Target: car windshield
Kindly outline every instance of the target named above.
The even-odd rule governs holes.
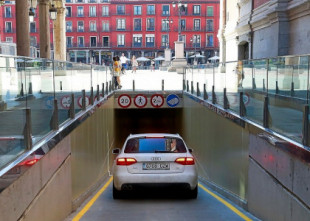
[[[137,138],[129,139],[126,144],[124,152],[127,153],[187,153],[186,148],[183,141],[182,140],[178,138],[166,137],[155,138],[141,137],[142,138]]]

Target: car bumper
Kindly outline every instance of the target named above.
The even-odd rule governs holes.
[[[187,166],[183,173],[177,173],[155,174],[138,174],[140,173],[133,174],[128,172],[126,167],[118,167],[114,172],[113,177],[114,183],[114,187],[118,190],[122,190],[122,185],[131,185],[129,184],[140,186],[147,185],[145,186],[150,186],[149,184],[169,185],[170,184],[179,184],[181,185],[188,184],[191,190],[195,189],[198,183],[198,175],[195,166]]]

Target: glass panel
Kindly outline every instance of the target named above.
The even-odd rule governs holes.
[[[242,60],[237,62],[229,62],[225,64],[225,74],[226,72],[225,79],[225,84],[227,97],[229,105],[229,109],[230,109],[238,114],[239,114],[240,98],[240,94],[243,90],[243,85],[244,75],[243,64]]]

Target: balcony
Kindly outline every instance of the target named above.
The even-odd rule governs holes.
[[[12,28],[4,28],[3,31],[5,33],[16,33],[16,30]]]

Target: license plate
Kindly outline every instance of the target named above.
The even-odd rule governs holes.
[[[170,170],[170,164],[168,163],[143,163],[143,170]]]

